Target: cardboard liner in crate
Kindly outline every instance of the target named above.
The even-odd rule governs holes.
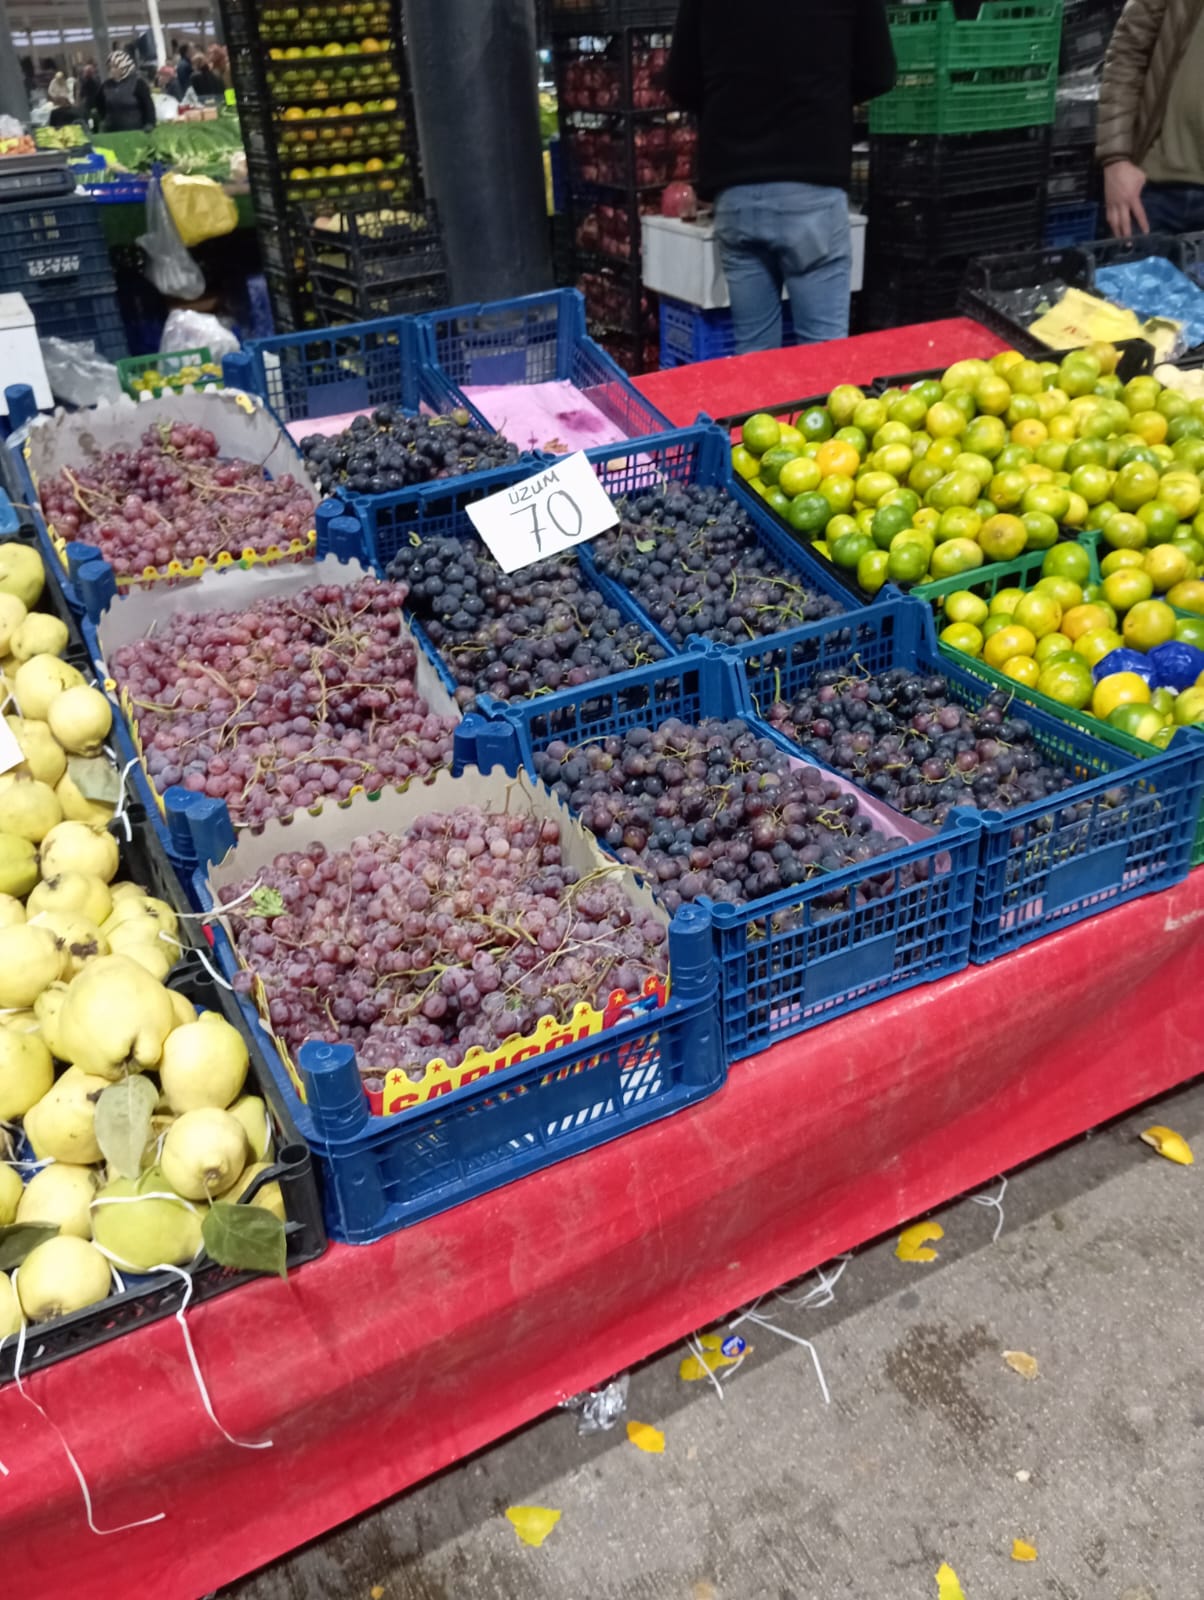
[[[727,1069],[722,1047],[709,914],[698,907],[682,907],[669,926],[673,991],[647,1011],[660,992],[635,998],[617,1018],[609,1006],[608,1026],[577,1040],[569,1029],[538,1038],[477,1082],[454,1081],[450,1072],[426,1074],[431,1098],[388,1115],[373,1115],[351,1045],[307,1042],[297,1051],[304,1101],[248,996],[241,1005],[285,1103],[322,1165],[328,1227],[334,1236],[352,1243],[367,1242],[687,1108],[723,1087]],[[568,839],[576,824],[557,800],[517,781],[475,773],[458,781],[442,773],[421,790],[357,799],[341,814],[333,807],[313,823],[295,818],[292,829],[308,839],[335,821],[345,835],[388,816],[401,825],[415,815],[464,800],[488,806],[503,796],[523,797],[556,820],[572,858],[597,861],[591,842]],[[268,848],[263,839],[244,836],[241,847],[216,869],[198,868],[193,877],[195,899],[210,905],[216,881],[237,881]],[[221,922],[214,929],[218,957],[232,974],[238,963]],[[274,847],[290,842],[281,827],[272,828]],[[414,1092],[407,1077],[402,1094]]]
[[[522,773],[512,777],[497,769],[453,778],[446,770],[406,790],[386,789],[375,797],[360,796],[355,802],[294,816],[289,822],[273,821],[257,834],[245,834],[220,864],[211,865],[207,877],[210,903],[219,908],[221,889],[252,879],[281,852],[296,851],[315,838],[334,854],[368,831],[401,834],[422,817],[470,804],[501,813],[524,809],[558,824],[563,858],[581,878],[602,874],[622,882],[633,906],[668,929],[669,917],[640,879],[604,851],[564,804]],[[491,1052],[472,1047],[460,1066],[451,1067],[440,1056],[428,1061],[420,1078],[394,1068],[384,1074],[382,1088],[365,1091],[373,1114],[388,1117],[439,1100],[486,1078],[493,1079],[519,1065],[597,1035],[626,1015],[646,1015],[661,1008],[668,1000],[668,982],[650,973],[639,996],[629,996],[620,991],[597,996],[595,1005],[578,1003],[571,1017],[542,1019],[530,1036],[510,1036]],[[308,1099],[304,1078],[286,1042],[271,1028],[268,993],[258,981],[255,992],[259,1015],[302,1102]],[[229,944],[223,962],[240,964],[227,918],[218,917]]]
[[[65,469],[76,470],[109,448],[133,448],[147,427],[180,423],[202,427],[215,436],[221,458],[235,457],[260,465],[270,478],[292,476],[317,508],[318,496],[311,483],[300,452],[261,399],[237,390],[208,388],[136,399],[127,396],[86,410],[37,418],[8,442],[33,507],[39,506],[38,485]],[[46,524],[50,550],[75,578],[80,568],[88,568],[86,588],[97,596],[94,612],[117,591],[178,577],[199,576],[210,568],[303,558],[311,554],[317,535],[312,527],[302,537],[270,546],[266,551],[228,550],[208,561],[200,557],[187,564],[174,561],[163,568],[147,568],[137,575],[119,575],[103,560],[95,546],[62,538],[51,524]]]
[[[377,574],[359,563],[326,557],[301,564],[255,564],[245,568],[235,565],[121,597],[94,623],[85,621],[82,629],[96,668],[121,712],[121,724],[115,724],[126,762],[134,761],[138,789],[159,820],[159,831],[170,830],[165,842],[172,859],[190,864],[195,860],[188,825],[174,811],[222,804],[180,788],[159,792],[147,767],[136,707],[127,689],[114,679],[108,664],[120,649],[147,637],[179,615],[244,610],[260,600],[292,595],[317,585],[349,588]],[[428,654],[416,638],[403,612],[399,627],[415,651],[415,686],[432,712],[459,722],[462,713]],[[228,820],[213,823],[210,839],[226,841],[246,825]],[[334,801],[303,814],[316,816],[338,805]]]

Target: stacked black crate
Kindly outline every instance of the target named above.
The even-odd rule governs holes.
[[[932,4],[887,7],[899,73],[895,89],[870,104],[867,260],[859,325],[873,329],[952,315],[967,262],[979,253],[1035,247],[1042,235],[1061,25],[1061,0],[985,0],[969,14],[948,0]]]
[[[1098,237],[1104,226],[1101,213],[1102,175],[1094,157],[1100,78],[1107,46],[1123,5],[1123,0],[1067,0],[1064,12],[1053,145],[1047,188],[1048,205],[1044,242],[1056,246],[1071,245]]]
[[[641,215],[660,212],[663,192],[670,183],[692,181],[695,169],[697,133],[691,118],[673,108],[661,84],[671,39],[668,29],[676,10],[675,0],[614,0],[588,8],[555,0],[545,18],[552,35],[566,195],[567,242],[571,251],[571,277],[585,297],[589,331],[629,373],[655,369],[659,360],[659,312],[656,296],[643,287],[641,275]]]
[[[380,292],[380,277],[364,286],[328,276],[314,280],[313,263],[327,255],[353,263],[369,258],[379,270],[383,253],[364,250],[368,240],[416,238],[420,260],[429,264],[428,237],[436,224],[425,203],[399,0],[360,0],[354,5],[330,0],[298,7],[275,0],[220,0],[273,318],[282,332],[319,324],[343,307],[350,321],[357,306]],[[334,251],[324,249],[331,233],[340,240]]]
[[[997,133],[932,135],[890,135],[870,138],[867,253],[860,325],[865,330],[952,317],[968,261],[979,254],[1036,246],[1041,237],[1050,146],[1049,126],[1034,126]]]

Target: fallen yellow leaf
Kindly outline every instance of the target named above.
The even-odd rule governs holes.
[[[925,1221],[913,1225],[901,1234],[896,1245],[895,1255],[899,1260],[909,1262],[927,1262],[937,1259],[938,1252],[927,1247],[927,1241],[944,1238],[944,1231],[940,1224],[930,1221]]]
[[[1019,1539],[1014,1539],[1011,1552],[1011,1559],[1018,1562],[1034,1562],[1038,1559],[1036,1547],[1027,1542]]]
[[[1027,1380],[1031,1381],[1037,1378],[1039,1370],[1039,1365],[1036,1358],[1026,1352],[1004,1350],[1003,1355],[1006,1364],[1014,1371]]]
[[[648,1424],[631,1421],[626,1425],[627,1438],[643,1452],[663,1455],[665,1447],[665,1436],[663,1432]]]
[[[532,1547],[540,1547],[561,1518],[561,1511],[536,1506],[516,1506],[507,1509],[505,1515],[512,1524],[521,1542]]]
[[[942,1563],[936,1574],[936,1579],[938,1587],[938,1600],[966,1600],[965,1596],[957,1576],[953,1569],[946,1563]]]
[[[1177,1164],[1188,1166],[1194,1164],[1194,1155],[1187,1141],[1178,1133],[1164,1126],[1155,1125],[1142,1132],[1140,1138],[1167,1159]]]
[[[383,1586],[379,1585],[374,1585],[370,1590],[370,1600],[382,1600],[385,1593]]]

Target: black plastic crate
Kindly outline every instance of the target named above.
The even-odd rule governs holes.
[[[98,211],[93,201],[85,196],[68,195],[62,198],[6,204],[0,212],[0,292],[21,292],[30,303],[59,295],[102,292],[106,286],[112,288],[112,273]]]
[[[274,1123],[275,1161],[244,1198],[273,1181],[279,1182],[286,1213],[287,1263],[290,1269],[316,1258],[326,1249],[327,1239],[315,1169],[309,1148],[305,1145],[264,1061],[254,1033],[246,1027],[238,1002],[228,988],[215,981],[209,941],[194,919],[180,922],[179,939],[190,947],[166,985],[187,997],[197,1009],[215,1010],[242,1033],[252,1059],[245,1092],[260,1094]],[[161,1273],[136,1278],[126,1273],[127,1289],[99,1304],[29,1330],[22,1362],[22,1375],[39,1369],[178,1312],[186,1290],[179,1273]],[[179,879],[166,858],[142,806],[129,806],[130,834],[116,827],[121,854],[118,876],[144,885],[148,892],[182,914],[193,912]],[[192,1304],[206,1300],[252,1281],[255,1275],[222,1268],[208,1261],[192,1273]],[[18,1339],[14,1334],[0,1343],[0,1385],[12,1379]]]
[[[671,28],[676,19],[677,0],[547,0],[544,10],[544,18],[550,31],[557,34],[605,34],[626,26],[662,29]]]
[[[867,247],[878,256],[899,249],[922,254],[930,261],[953,257],[966,258],[986,251],[1039,242],[1046,199],[1039,183],[1021,191],[1010,191],[985,198],[977,193],[928,199],[888,198],[885,193],[876,194],[872,178]]]
[[[376,203],[346,208],[335,214],[305,212],[304,244],[311,277],[363,289],[409,284],[415,280],[445,275],[446,267],[442,238],[433,206],[414,214],[396,212],[393,208]]]
[[[54,151],[40,152],[24,156],[11,156],[0,159],[0,206],[62,196],[72,195],[75,185],[74,175],[68,165],[66,152]]]
[[[956,195],[982,194],[1001,189],[1015,189],[1026,184],[1041,185],[1049,161],[1050,129],[1044,125],[1001,132],[941,135],[884,135],[871,137],[869,149],[869,193],[871,206],[896,199],[945,198]]]
[[[108,284],[82,294],[61,291],[49,299],[35,299],[26,294],[40,338],[54,337],[71,342],[92,342],[99,353],[113,361],[124,359],[129,353],[124,326],[116,297],[116,287],[110,277]]]
[[[1050,205],[1084,204],[1098,197],[1100,186],[1099,169],[1095,161],[1093,145],[1070,145],[1051,150],[1048,170],[1045,182],[1046,193]]]
[[[1123,6],[1123,0],[1068,0],[1064,6],[1059,66],[1060,73],[1068,73],[1101,66],[1113,31]]]
[[[1053,144],[1055,148],[1071,145],[1094,145],[1098,115],[1098,100],[1063,94],[1059,94],[1056,101],[1055,118],[1053,128]]]
[[[315,274],[311,279],[318,326],[365,321],[394,316],[427,313],[446,305],[448,300],[448,282],[445,273],[399,281],[388,285],[351,287],[336,281],[328,281]]]
[[[921,258],[888,253],[884,256],[867,254],[859,320],[860,332],[943,319],[955,315],[957,299],[965,268],[964,260],[931,265]]]

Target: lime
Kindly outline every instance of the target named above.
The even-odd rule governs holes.
[[[944,614],[949,623],[968,623],[977,626],[984,622],[989,614],[987,603],[979,596],[968,590],[958,590],[945,597],[943,604]]]
[[[780,426],[778,420],[766,413],[756,413],[748,418],[744,424],[741,433],[742,443],[752,455],[759,457],[779,444],[780,440]]]
[[[834,430],[833,418],[824,406],[814,406],[807,409],[796,421],[796,425],[804,438],[810,441],[824,441],[832,437]]]
[[[967,622],[949,624],[942,630],[939,637],[942,644],[976,658],[980,655],[983,647],[983,636],[977,627]]]
[[[825,529],[832,515],[832,509],[826,499],[818,491],[812,490],[798,495],[791,500],[785,514],[786,521],[796,532],[815,533]]]
[[[1095,689],[1089,665],[1080,658],[1059,656],[1048,661],[1042,669],[1036,687],[1040,693],[1071,709],[1083,709],[1088,703]]]
[[[886,581],[888,574],[889,553],[884,550],[876,549],[869,551],[860,558],[857,568],[857,580],[860,587],[867,593],[872,595],[877,593]]]

